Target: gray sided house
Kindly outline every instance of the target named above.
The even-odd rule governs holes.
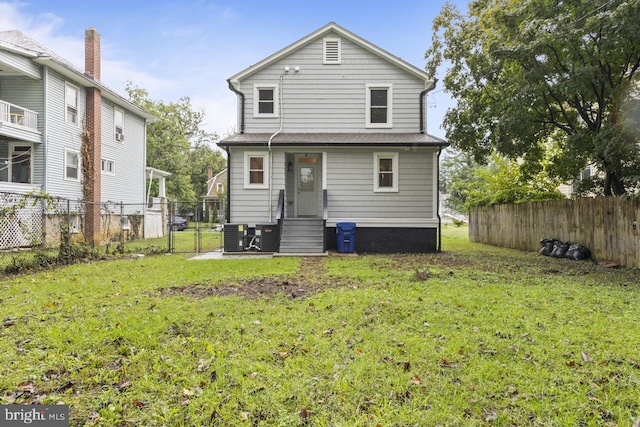
[[[146,125],[153,117],[100,83],[100,38],[94,29],[86,31],[85,50],[85,72],[80,71],[68,62],[18,30],[0,32],[0,157],[6,166],[0,168],[0,191],[19,192],[42,190],[52,195],[76,199],[82,198],[81,135],[84,128],[97,137],[92,140],[98,201],[115,201],[129,203],[145,202]]]
[[[438,215],[438,155],[447,142],[426,133],[426,94],[435,87],[435,81],[423,71],[335,24],[330,23],[228,79],[229,88],[238,95],[238,133],[218,142],[228,153],[227,221],[234,234],[245,226],[258,232],[266,226],[277,224],[278,240],[274,248],[282,254],[321,253],[337,248],[336,226],[343,230],[344,223],[355,223],[355,251],[360,253],[431,252],[440,250],[440,219]]]

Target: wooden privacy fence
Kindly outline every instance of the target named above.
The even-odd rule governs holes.
[[[628,200],[616,197],[599,197],[574,200],[559,200],[472,208],[469,217],[469,235],[471,241],[527,251],[538,251],[541,246],[539,242],[542,238],[557,239],[565,242],[582,244],[591,250],[593,259],[600,262],[604,261],[634,268],[640,268],[640,200]]]

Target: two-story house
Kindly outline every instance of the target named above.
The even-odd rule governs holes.
[[[238,132],[220,141],[218,145],[226,150],[228,159],[227,218],[226,232],[255,228],[258,234],[264,225],[278,224],[278,249],[281,254],[323,253],[337,248],[336,226],[355,224],[355,252],[430,252],[440,250],[440,219],[438,213],[439,154],[447,142],[426,133],[426,94],[435,87],[435,80],[423,71],[332,22],[228,79],[229,88],[238,95]]]
[[[100,80],[100,35],[92,28],[85,32],[85,72],[79,70],[67,61],[18,30],[0,32],[0,191],[16,193],[43,191],[50,195],[91,202],[86,209],[87,220],[85,234],[90,242],[100,230],[100,202],[144,203],[146,184],[146,126],[154,117],[103,85]],[[89,154],[93,168],[93,177],[83,177],[81,152],[83,135],[87,138]],[[83,191],[83,184],[90,187],[89,201]]]

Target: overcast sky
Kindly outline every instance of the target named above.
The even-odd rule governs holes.
[[[88,2],[57,0],[0,2],[0,30],[18,29],[72,63],[80,70],[84,70],[84,31],[92,26],[100,33],[102,46],[102,83],[126,97],[124,89],[127,80],[149,92],[151,99],[172,102],[188,95],[193,106],[206,112],[206,130],[223,136],[233,132],[236,125],[236,96],[228,88],[226,79],[332,21],[376,45],[422,69],[425,63],[424,54],[430,44],[432,20],[439,12],[445,0],[353,1],[262,1],[159,0]],[[440,127],[444,113],[453,103],[440,84],[444,74],[440,71],[438,87],[429,94],[427,132],[443,138],[445,133]],[[466,11],[466,0],[452,0],[461,10]]]

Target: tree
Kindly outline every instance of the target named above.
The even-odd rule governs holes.
[[[204,123],[205,114],[203,110],[194,110],[188,97],[183,97],[177,102],[166,103],[151,100],[147,91],[134,86],[129,82],[125,88],[132,102],[157,117],[158,121],[151,123],[147,128],[147,165],[153,167],[173,173],[167,180],[167,194],[169,198],[181,201],[194,201],[206,192],[207,165],[211,164],[216,172],[223,170],[225,162],[221,152],[214,149],[213,144],[218,138],[218,134],[206,132],[202,127]]]
[[[443,159],[442,166],[444,184],[449,196],[446,201],[447,207],[457,212],[467,214],[470,207],[477,206],[487,206],[504,203],[517,203],[546,200],[561,199],[565,197],[557,189],[559,182],[550,178],[546,171],[549,164],[548,159],[543,160],[541,170],[534,174],[524,174],[520,163],[494,154],[489,157],[486,165],[477,164],[469,153],[458,153],[454,152]]]
[[[494,150],[511,159],[521,159],[525,176],[540,171],[540,162],[551,143],[554,158],[549,173],[566,181],[574,177],[587,165],[594,163],[606,178],[602,181],[604,195],[618,195],[637,190],[640,173],[639,134],[628,130],[637,127],[637,119],[626,113],[638,99],[628,95],[637,88],[636,74],[640,65],[640,3],[636,0],[476,0],[471,2],[466,17],[448,3],[434,21],[433,43],[426,53],[428,71],[434,76],[436,68],[446,60],[451,64],[444,78],[445,89],[457,100],[457,106],[446,113],[444,124],[449,141],[458,148],[472,152],[477,160],[484,161]]]

